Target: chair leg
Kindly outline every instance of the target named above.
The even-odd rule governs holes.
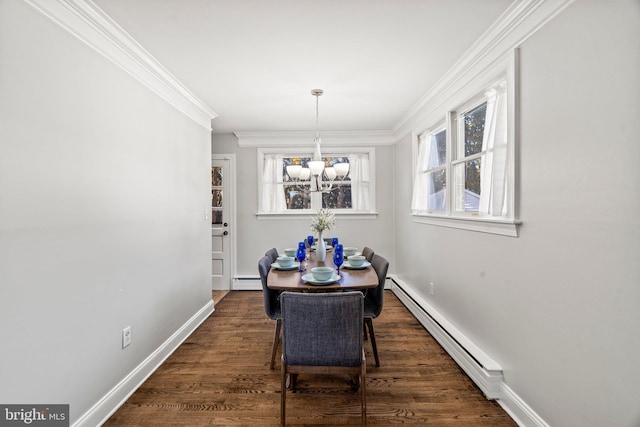
[[[373,326],[373,319],[370,317],[365,317],[364,320],[365,320],[365,324],[369,330],[370,340],[372,345],[375,361],[376,368],[380,366],[376,343],[375,334]]]
[[[281,371],[281,426],[286,426],[285,419],[286,396],[286,387],[287,389],[286,380],[287,375],[286,372],[286,366],[283,360]]]
[[[364,357],[364,349],[363,351],[363,361],[361,369],[360,380],[361,403],[362,421],[362,426],[367,426],[366,401],[366,360]]]
[[[274,370],[275,363],[275,359],[277,348],[278,346],[282,320],[277,318],[276,323],[273,345],[272,348],[272,353],[270,365],[270,370]]]

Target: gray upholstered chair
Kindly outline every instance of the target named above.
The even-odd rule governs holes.
[[[291,388],[295,390],[297,375],[302,373],[321,374],[347,374],[356,379],[354,389],[360,388],[361,398],[361,423],[366,426],[366,366],[363,348],[363,320],[364,298],[361,292],[341,292],[311,293],[283,292],[280,296],[282,312],[282,349],[281,422],[285,426],[287,375],[289,375]]]
[[[281,314],[280,303],[278,298],[279,294],[278,291],[270,290],[267,285],[267,277],[272,263],[271,258],[267,255],[263,256],[258,263],[258,268],[263,290],[264,306],[266,314],[271,320],[275,320],[276,322],[270,365],[270,369],[274,369],[275,363],[275,356],[279,342],[281,325]]]
[[[371,261],[372,266],[376,272],[378,277],[378,286],[373,289],[369,289],[366,294],[364,305],[364,314],[365,336],[367,335],[367,330],[372,345],[376,367],[380,366],[373,324],[373,319],[379,316],[383,308],[384,296],[384,289],[389,263],[386,259],[381,256],[374,254]]]
[[[276,248],[272,248],[265,252],[265,256],[269,256],[271,260],[271,264],[272,263],[276,262],[277,258],[278,258],[279,254]]]
[[[362,251],[362,255],[366,258],[366,261],[371,262],[374,252],[371,248],[367,247],[364,247]]]

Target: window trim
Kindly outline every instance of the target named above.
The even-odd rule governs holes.
[[[518,218],[517,204],[516,167],[517,134],[518,76],[518,50],[514,49],[512,54],[507,56],[498,66],[492,69],[493,73],[483,73],[472,78],[464,90],[450,97],[449,104],[453,107],[443,111],[431,121],[431,126],[412,131],[413,177],[418,167],[418,156],[421,134],[434,133],[444,128],[442,116],[445,116],[447,135],[447,211],[423,211],[411,213],[414,222],[419,223],[472,231],[517,237],[519,227],[522,223]],[[460,116],[482,103],[484,92],[501,80],[506,80],[507,88],[507,169],[506,173],[507,187],[507,217],[492,217],[472,212],[460,212],[452,209],[453,195],[451,189],[453,169],[453,164],[459,162],[457,142],[460,130],[458,121]]]
[[[267,148],[257,148],[257,160],[258,208],[256,214],[257,219],[279,219],[297,217],[304,217],[306,220],[310,214],[314,214],[317,210],[313,209],[302,209],[293,211],[271,212],[266,212],[260,211],[263,199],[263,192],[261,191],[263,183],[264,160],[265,154],[279,154],[289,157],[294,156],[313,157],[313,149],[309,147],[302,148],[298,147],[269,147]],[[367,211],[355,211],[352,209],[332,209],[336,216],[357,219],[371,219],[377,217],[376,190],[376,168],[375,147],[353,147],[349,148],[330,146],[322,147],[323,157],[328,157],[332,155],[361,154],[367,154],[369,158],[369,195],[370,209]]]

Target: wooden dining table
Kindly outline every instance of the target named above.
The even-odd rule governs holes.
[[[288,270],[282,270],[272,267],[269,272],[267,278],[267,284],[268,288],[273,290],[290,291],[319,292],[331,291],[364,290],[377,287],[378,283],[378,277],[372,265],[366,268],[358,269],[341,267],[339,271],[340,278],[335,282],[328,284],[312,284],[304,281],[302,278],[305,274],[311,274],[311,268],[318,266],[327,266],[335,269],[336,266],[333,261],[333,251],[328,251],[324,262],[318,261],[316,254],[313,250],[301,264],[306,267],[306,271],[299,272],[298,269]]]

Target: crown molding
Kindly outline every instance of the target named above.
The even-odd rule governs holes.
[[[392,133],[397,137],[396,141],[415,131],[425,117],[434,112],[445,112],[447,107],[443,105],[465,86],[472,77],[495,68],[495,62],[503,63],[522,43],[576,0],[522,0],[513,3],[441,78],[392,128]]]
[[[297,147],[312,144],[315,137],[315,132],[295,132],[233,132],[238,139],[238,145],[241,147]],[[351,147],[356,146],[368,146],[393,145],[396,141],[395,135],[389,131],[335,131],[331,132],[321,132],[322,146],[347,146]]]
[[[90,0],[24,0],[29,4],[80,40],[136,78],[155,93],[188,117],[207,129],[211,131],[211,122],[218,115],[191,92],[123,29],[95,4]]]

